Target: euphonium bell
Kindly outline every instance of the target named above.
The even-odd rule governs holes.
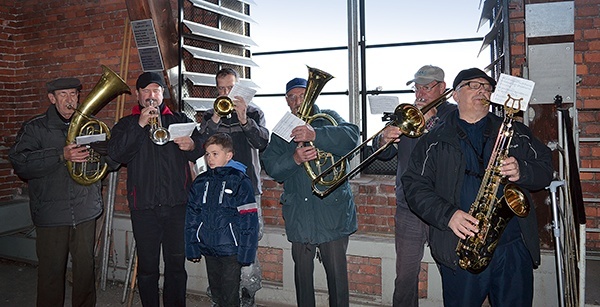
[[[169,131],[162,126],[161,116],[160,111],[157,105],[157,101],[151,98],[150,102],[150,106],[155,107],[159,110],[156,118],[152,118],[149,120],[150,130],[149,135],[150,133],[150,138],[152,142],[158,145],[163,145],[167,143],[170,139],[170,135]]]
[[[222,117],[227,117],[231,115],[231,114],[234,110],[235,105],[231,99],[227,96],[220,96],[215,99],[213,106],[215,113]]]

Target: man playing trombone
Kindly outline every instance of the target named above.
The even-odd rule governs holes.
[[[428,226],[414,214],[410,210],[405,198],[401,178],[407,167],[410,155],[419,138],[412,138],[402,135],[401,131],[397,126],[389,125],[373,141],[374,151],[393,140],[397,144],[388,147],[378,155],[378,159],[387,160],[397,156],[396,192],[395,237],[396,259],[396,274],[393,298],[393,306],[418,306],[418,285],[420,268],[428,233]],[[414,82],[415,104],[419,109],[442,96],[445,91],[444,72],[441,68],[430,65],[422,66],[415,74],[414,78],[405,84],[409,85]],[[430,130],[437,124],[440,119],[444,119],[450,112],[456,109],[456,105],[452,104],[445,100],[439,107],[432,109],[424,115],[426,129]]]

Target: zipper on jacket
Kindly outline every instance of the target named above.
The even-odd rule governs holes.
[[[232,228],[232,224],[230,222],[229,225],[230,231],[234,240],[235,247],[236,246],[238,246],[238,243],[236,237]]]

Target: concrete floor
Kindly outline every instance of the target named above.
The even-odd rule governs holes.
[[[37,273],[36,267],[30,264],[8,260],[0,258],[0,306],[12,307],[35,306],[35,301]],[[600,260],[588,260],[586,266],[586,306],[600,306]],[[121,301],[123,294],[123,284],[108,281],[105,290],[98,290],[97,295],[97,306],[126,306]],[[188,295],[187,302],[188,306],[192,306],[207,307],[211,305],[207,296]],[[70,288],[68,285],[67,289],[65,306],[71,306],[70,301]],[[142,306],[136,293],[132,306]],[[423,302],[422,306],[430,306],[427,302]]]

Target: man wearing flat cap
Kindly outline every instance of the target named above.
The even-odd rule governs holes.
[[[203,140],[197,129],[193,129],[191,136],[176,137],[165,144],[151,138],[151,130],[160,127],[167,129],[172,124],[193,122],[185,115],[171,110],[163,101],[165,86],[162,75],[155,72],[144,72],[138,78],[136,84],[136,93],[137,103],[132,110],[132,114],[123,118],[114,126],[108,146],[108,152],[111,158],[127,166],[127,194],[133,233],[136,243],[138,262],[137,284],[143,306],[160,306],[159,288],[161,248],[164,264],[163,306],[185,306],[187,274],[185,270],[184,227],[188,191],[193,180],[189,165],[203,154]]]
[[[334,110],[320,110],[317,105],[312,105],[312,114],[326,114],[332,117],[338,125],[334,125],[323,117],[319,117],[311,122],[293,128],[290,136],[294,141],[288,142],[275,134],[271,134],[271,141],[261,156],[266,172],[276,181],[284,184],[284,191],[280,199],[287,238],[292,244],[292,256],[294,263],[295,283],[297,306],[315,306],[314,271],[314,260],[317,256],[322,262],[326,272],[329,297],[329,306],[349,306],[349,292],[346,254],[350,235],[357,230],[357,222],[356,209],[350,185],[347,180],[325,197],[321,197],[312,192],[312,181],[306,171],[303,163],[317,159],[317,149],[331,153],[337,161],[358,145],[359,135],[358,126],[345,121]],[[297,114],[303,103],[308,80],[301,78],[294,78],[286,84],[286,100],[292,114]]]
[[[38,260],[37,299],[37,306],[63,306],[65,294],[65,275],[69,255],[72,261],[73,277],[72,306],[96,306],[94,263],[94,251],[96,219],[102,212],[101,181],[88,185],[81,185],[72,179],[67,169],[66,162],[85,162],[89,155],[87,147],[74,144],[65,145],[71,119],[79,102],[81,83],[78,78],[60,78],[47,83],[47,96],[51,103],[46,112],[26,121],[17,135],[15,144],[9,149],[9,158],[17,175],[28,183],[32,222],[36,227],[36,251]]]
[[[396,274],[393,298],[393,306],[403,307],[418,306],[418,294],[419,274],[424,251],[424,246],[427,241],[428,231],[428,226],[410,210],[406,201],[401,178],[407,167],[411,153],[419,139],[403,136],[399,128],[394,125],[389,125],[373,140],[373,149],[377,150],[382,146],[393,141],[395,146],[389,146],[378,155],[378,159],[387,160],[397,157],[395,232],[396,264]],[[406,85],[414,84],[412,88],[415,94],[415,105],[420,109],[438,99],[443,95],[446,90],[445,75],[443,70],[437,66],[425,65],[414,74],[414,78],[406,83]],[[444,120],[446,116],[456,109],[456,105],[450,103],[444,98],[438,107],[432,109],[424,115],[426,129],[430,130]]]
[[[482,272],[474,273],[461,268],[456,250],[459,240],[475,236],[485,225],[478,225],[478,220],[468,213],[473,203],[479,203],[478,190],[489,186],[482,181],[491,157],[502,153],[492,153],[503,119],[489,112],[489,100],[496,84],[495,80],[476,67],[460,71],[453,83],[453,97],[459,108],[447,116],[446,120],[420,139],[413,151],[406,171],[402,177],[406,199],[411,210],[429,225],[429,238],[432,255],[438,265],[442,279],[444,306],[481,306],[487,297],[491,306],[531,306],[533,298],[533,271],[540,263],[540,249],[535,210],[528,192],[543,189],[551,182],[553,173],[550,150],[534,136],[526,126],[518,122],[512,124],[513,135],[506,158],[500,159],[499,176],[520,187],[530,202],[530,213],[525,217],[512,217],[506,225],[489,264]],[[502,183],[498,190],[498,199],[504,195]]]

